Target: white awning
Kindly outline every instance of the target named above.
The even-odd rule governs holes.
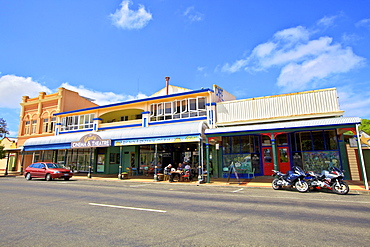
[[[361,123],[361,119],[357,117],[340,117],[336,118],[328,118],[312,120],[298,121],[281,122],[277,123],[261,124],[245,125],[229,127],[220,127],[212,129],[207,129],[205,132],[206,135],[223,134],[228,133],[243,132],[262,131],[275,130],[294,129],[299,128],[322,127],[333,126],[334,128],[339,127],[345,125],[357,124]]]
[[[156,126],[137,128],[122,129],[116,130],[112,130],[97,132],[82,132],[66,134],[62,134],[57,136],[52,136],[35,138],[31,138],[25,141],[24,146],[26,151],[36,150],[35,148],[30,148],[37,146],[37,150],[41,150],[64,148],[70,148],[70,143],[72,142],[79,141],[83,136],[91,133],[99,135],[103,139],[119,140],[138,139],[146,138],[165,137],[179,136],[192,135],[198,135],[200,136],[204,134],[204,131],[207,127],[204,122],[189,122],[191,123],[172,124]]]

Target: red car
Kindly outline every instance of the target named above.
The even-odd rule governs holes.
[[[73,173],[68,169],[67,169],[63,166],[56,163],[48,162],[38,162],[32,164],[25,169],[24,174],[24,175],[27,180],[31,180],[33,178],[44,178],[48,181],[52,180],[56,178],[64,178],[64,180],[68,180],[72,177]]]

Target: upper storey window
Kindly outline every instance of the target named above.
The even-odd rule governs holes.
[[[31,133],[32,134],[36,134],[37,132],[37,120],[32,120]]]
[[[198,97],[196,98],[191,98],[166,102],[151,104],[150,111],[150,116],[151,121],[159,121],[175,119],[191,118],[192,117],[206,116],[206,97]]]
[[[75,116],[63,117],[62,119],[61,131],[72,130],[85,129],[92,128],[93,126],[93,122],[94,114],[86,114],[84,115]]]
[[[30,133],[30,121],[25,121],[25,125],[24,132],[25,135],[29,135]]]

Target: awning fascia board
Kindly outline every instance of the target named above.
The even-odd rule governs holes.
[[[213,129],[209,129],[205,131],[205,135],[208,137],[227,136],[237,135],[266,133],[277,132],[292,132],[312,130],[320,129],[324,129],[347,128],[354,127],[361,122],[361,119],[356,117],[357,118],[340,118],[341,121],[334,121],[338,119],[337,118],[317,120],[296,121],[292,122],[280,123],[266,124],[256,125],[234,126]],[[286,124],[286,127],[283,125]]]
[[[48,150],[57,149],[69,149],[71,146],[71,142],[78,141],[85,135],[91,133],[99,135],[103,139],[108,139],[112,140],[112,146],[116,140],[140,139],[151,138],[158,138],[178,136],[195,136],[204,137],[204,130],[208,128],[204,121],[199,122],[193,122],[158,126],[126,129],[96,132],[77,133],[35,138],[28,139],[24,144],[24,151]]]

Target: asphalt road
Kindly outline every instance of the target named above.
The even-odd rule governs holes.
[[[295,191],[250,188],[199,186],[194,185],[142,183],[125,181],[104,181],[90,180],[52,181],[36,180],[28,181],[19,177],[0,177],[0,246],[368,246],[370,241],[370,194],[357,194],[339,195],[321,192],[299,193]]]

